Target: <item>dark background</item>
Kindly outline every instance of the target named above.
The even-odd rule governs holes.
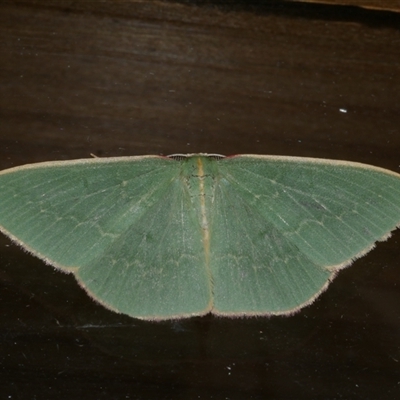
[[[0,169],[41,161],[113,156],[204,152],[227,154],[244,153],[289,155],[350,160],[372,164],[400,172],[400,15],[394,11],[370,10],[350,6],[291,3],[280,1],[212,2],[140,1],[91,2],[87,1],[0,1]],[[93,302],[70,275],[61,274],[0,236],[0,399],[279,399],[302,398],[333,399],[394,399],[400,395],[400,231],[396,231],[390,239],[340,273],[328,290],[316,302],[293,317],[234,319],[207,317],[159,323],[144,322],[110,312]]]

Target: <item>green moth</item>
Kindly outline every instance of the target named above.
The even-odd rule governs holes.
[[[188,155],[100,158],[38,163],[0,171],[0,230],[27,250],[60,270],[74,274],[80,285],[96,300],[111,310],[142,319],[157,320],[187,317],[209,313],[226,316],[241,316],[291,314],[314,301],[325,289],[339,271],[372,249],[376,241],[385,240],[400,223],[400,175],[384,169],[352,162],[279,156],[243,155],[227,157],[213,154],[188,154]]]

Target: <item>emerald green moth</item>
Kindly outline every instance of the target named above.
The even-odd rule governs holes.
[[[372,249],[376,241],[386,240],[394,229],[400,225],[400,175],[385,169],[353,162],[283,156],[237,155],[228,157],[203,153],[183,155],[100,158],[37,163],[0,171],[0,228],[2,232],[31,253],[64,272],[73,273],[79,283],[91,297],[109,309],[141,319],[158,320],[190,317],[211,313],[222,316],[262,316],[292,314],[314,301],[326,288],[339,271]]]

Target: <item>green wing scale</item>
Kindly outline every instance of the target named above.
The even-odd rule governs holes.
[[[108,308],[137,318],[155,320],[187,317],[209,313],[229,316],[291,314],[310,303],[326,288],[337,272],[373,248],[376,241],[385,240],[400,223],[400,174],[360,163],[306,158],[250,155],[227,156],[192,154],[166,157],[150,156],[88,159],[40,163],[13,168],[0,172],[0,229],[25,249],[59,269],[75,275],[78,282],[96,300]]]

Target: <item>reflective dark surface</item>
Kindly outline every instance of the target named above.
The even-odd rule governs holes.
[[[290,11],[265,7],[194,6],[171,2],[98,3],[90,2],[37,2],[1,3],[0,8],[0,169],[38,161],[108,156],[205,152],[227,154],[242,153],[277,154],[353,160],[372,164],[400,172],[400,81],[399,66],[400,18],[394,13],[343,11],[309,5],[290,6]],[[400,231],[342,272],[316,302],[293,317],[234,319],[207,317],[158,323],[144,322],[113,313],[94,303],[70,276],[61,273],[19,249],[2,235],[0,239],[0,305],[1,309],[0,376],[1,398],[13,399],[72,398],[99,399],[242,399],[288,398],[353,399],[395,399],[400,393]]]

